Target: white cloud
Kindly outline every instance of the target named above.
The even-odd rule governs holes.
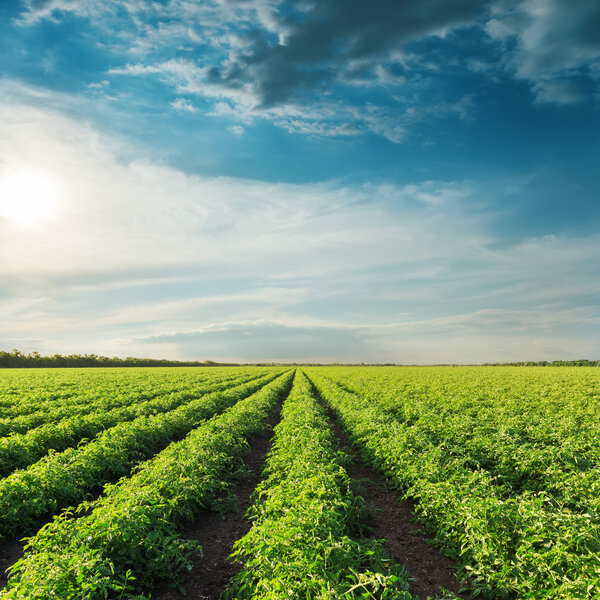
[[[61,217],[43,230],[25,236],[3,223],[2,249],[5,274],[73,272],[119,268],[153,267],[174,264],[216,264],[230,261],[236,253],[241,261],[264,260],[274,249],[281,253],[281,264],[285,264],[287,251],[291,254],[305,247],[308,223],[314,230],[311,245],[316,252],[335,247],[345,236],[331,228],[332,219],[354,230],[360,222],[360,235],[354,236],[355,244],[368,243],[371,229],[385,235],[387,228],[381,205],[401,196],[401,190],[382,188],[344,189],[331,184],[299,185],[272,184],[234,179],[190,176],[171,168],[138,160],[122,141],[103,136],[88,126],[74,122],[56,113],[22,106],[4,106],[2,110],[2,162],[10,165],[16,158],[33,169],[44,167],[60,184],[63,192],[59,201]]]
[[[245,131],[244,127],[243,127],[239,125],[233,125],[229,127],[228,126],[228,131],[234,135],[239,136],[243,135]]]
[[[101,89],[105,87],[110,85],[110,83],[108,80],[104,79],[104,80],[98,82],[94,82],[90,83],[87,87],[91,89]]]
[[[119,76],[157,76],[178,94],[195,95],[214,100],[213,108],[207,114],[214,117],[230,119],[245,125],[266,120],[291,133],[323,137],[354,137],[370,133],[383,137],[395,144],[404,143],[410,131],[417,123],[454,116],[463,119],[469,118],[475,103],[470,95],[466,95],[453,102],[444,101],[435,103],[421,102],[416,106],[410,106],[414,103],[397,97],[395,105],[381,105],[369,102],[359,105],[326,98],[306,104],[291,101],[268,107],[261,106],[261,98],[253,86],[230,87],[214,81],[211,68],[199,65],[189,58],[179,58],[153,64],[134,63],[110,69],[108,74]]]
[[[171,101],[171,106],[176,110],[182,112],[188,112],[193,113],[197,112],[197,110],[190,100],[183,98],[178,98],[172,102]]]
[[[25,9],[19,18],[20,23],[27,25],[43,19],[58,20],[60,13],[72,13],[80,17],[91,18],[95,19],[103,15],[109,15],[114,14],[123,3],[122,0],[103,0],[102,4],[92,0],[24,0],[23,4]]]
[[[540,81],[534,84],[533,89],[535,96],[535,102],[539,104],[545,104],[549,103],[560,104],[576,104],[586,99],[587,95],[580,85],[571,80],[559,79]]]
[[[497,360],[514,357],[543,358],[598,352],[598,314],[588,299],[600,294],[597,235],[576,239],[548,235],[511,245],[495,245],[483,187],[474,182],[423,181],[405,185],[343,185],[337,182],[296,185],[186,174],[172,167],[139,159],[140,149],[49,109],[6,103],[0,106],[0,172],[17,164],[52,174],[60,190],[56,219],[24,230],[5,220],[0,222],[0,339],[10,347],[51,352],[83,352],[205,358],[296,358],[417,361]]]

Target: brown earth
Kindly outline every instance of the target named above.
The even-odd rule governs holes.
[[[384,546],[389,555],[398,563],[405,567],[412,579],[409,592],[422,599],[443,595],[440,588],[444,588],[453,592],[462,598],[470,600],[471,596],[463,593],[459,594],[460,587],[450,559],[440,553],[428,540],[427,534],[415,521],[413,506],[409,502],[399,499],[396,493],[387,489],[383,477],[355,459],[347,467],[347,471],[355,483],[355,493],[363,497],[370,512],[370,518],[367,524],[376,538],[385,539]]]
[[[198,515],[195,522],[181,530],[181,538],[198,541],[202,550],[194,555],[192,569],[182,581],[186,594],[174,588],[168,582],[158,582],[150,597],[154,600],[218,600],[232,577],[239,572],[240,566],[227,559],[233,548],[234,543],[248,532],[252,523],[244,517],[253,502],[252,493],[262,478],[267,455],[272,443],[273,427],[280,421],[280,405],[275,414],[270,418],[266,437],[260,437],[251,441],[249,454],[244,458],[250,474],[240,482],[234,490],[237,497],[236,510],[223,515],[213,511],[204,511]]]
[[[7,583],[7,569],[23,556],[23,547],[24,543],[18,539],[14,538],[4,538],[0,540],[0,589],[3,589]]]
[[[354,451],[348,438],[335,413],[313,388],[313,392],[326,408],[342,448],[350,459],[346,469],[353,482],[354,493],[363,498],[369,510],[369,520],[366,524],[375,538],[384,539],[384,546],[389,556],[408,571],[411,581],[409,590],[412,595],[417,596],[422,600],[443,596],[443,588],[466,600],[472,600],[472,595],[458,592],[461,588],[451,560],[442,554],[429,542],[426,532],[415,521],[414,505],[398,497],[397,493],[387,487],[384,478],[361,460]]]

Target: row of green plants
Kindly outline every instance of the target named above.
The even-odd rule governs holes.
[[[363,536],[360,526],[365,514],[364,501],[351,492],[349,476],[343,467],[348,458],[340,450],[325,412],[312,395],[310,384],[304,375],[298,370],[293,388],[282,409],[282,421],[276,426],[274,445],[268,459],[266,470],[267,477],[254,492],[256,500],[250,512],[253,525],[248,534],[236,543],[233,556],[243,564],[241,570],[230,583],[226,596],[233,599],[274,600],[377,598],[409,599],[407,572],[387,557],[380,540]]]
[[[321,371],[344,387],[395,412],[403,421],[413,421],[425,413],[437,414],[444,418],[462,418],[466,429],[473,426],[490,431],[499,431],[521,443],[533,443],[554,446],[575,438],[582,440],[582,444],[599,443],[597,433],[600,423],[600,414],[597,409],[600,395],[600,370],[588,368],[542,368],[419,367],[390,369],[325,369]]]
[[[457,564],[463,577],[475,594],[490,598],[565,600],[600,597],[600,526],[596,515],[574,511],[559,505],[544,491],[526,492],[512,497],[510,487],[483,470],[468,468],[463,459],[450,454],[442,444],[434,443],[408,422],[402,422],[388,411],[340,387],[314,369],[306,371],[319,392],[336,411],[354,443],[366,461],[386,476],[389,482],[416,503],[417,514],[430,528],[436,542]]]
[[[391,412],[401,421],[408,423],[430,442],[444,448],[446,452],[462,459],[471,469],[484,470],[507,487],[509,496],[517,496],[527,492],[546,492],[557,504],[578,512],[600,513],[600,415],[598,409],[598,397],[600,393],[600,378],[596,375],[586,386],[582,385],[582,377],[591,375],[580,369],[554,371],[560,378],[559,382],[551,382],[552,370],[535,373],[526,372],[527,380],[517,376],[504,382],[500,389],[494,389],[493,381],[482,381],[477,402],[467,394],[474,390],[466,385],[459,369],[453,369],[461,393],[453,393],[447,378],[444,386],[436,386],[434,381],[426,377],[421,378],[428,389],[417,389],[396,373],[396,386],[391,377],[380,380],[363,371],[354,372],[350,378],[329,377],[348,391],[353,391]],[[497,375],[497,370],[489,369],[482,372]]]
[[[95,492],[104,484],[125,476],[136,462],[148,458],[165,447],[172,440],[182,437],[202,422],[256,392],[278,376],[278,371],[246,383],[241,381],[229,383],[227,389],[206,394],[163,414],[143,415],[130,422],[120,423],[104,432],[88,444],[49,455],[29,467],[0,480],[0,535],[9,535],[29,533],[39,525],[40,518],[83,500],[90,494]]]
[[[288,371],[246,399],[239,402],[224,413],[202,424],[181,441],[173,443],[152,459],[143,463],[135,474],[105,488],[105,493],[95,502],[81,504],[77,510],[80,517],[74,520],[67,512],[62,513],[30,539],[25,549],[25,556],[12,567],[7,587],[0,594],[1,599],[42,600],[57,598],[64,600],[104,600],[109,597],[127,599],[138,598],[149,589],[157,577],[173,579],[182,568],[189,564],[189,554],[196,544],[179,538],[178,529],[183,522],[191,520],[199,510],[217,505],[235,477],[243,470],[243,456],[248,448],[248,439],[264,432],[269,414],[290,388],[293,373]]]
[[[23,434],[16,434],[0,439],[0,476],[6,476],[15,470],[32,464],[47,454],[50,450],[61,451],[92,439],[101,432],[124,422],[130,421],[138,417],[156,414],[171,410],[204,394],[230,387],[233,382],[217,380],[191,387],[183,391],[143,402],[107,411],[98,410],[88,415],[74,415],[56,423],[49,423],[33,429]],[[248,380],[247,376],[240,381]]]
[[[12,416],[36,411],[39,406],[77,402],[81,400],[93,403],[114,395],[130,396],[141,400],[150,399],[155,392],[162,393],[179,390],[190,384],[194,385],[210,377],[215,377],[219,372],[223,376],[233,375],[238,369],[154,369],[131,368],[127,369],[102,369],[96,370],[74,369],[63,369],[59,370],[43,369],[36,370],[26,369],[4,370],[0,372],[0,416]]]
[[[19,411],[19,404],[14,407],[18,414],[0,418],[0,438],[15,433],[24,433],[46,424],[56,423],[71,417],[88,415],[93,412],[107,413],[119,409],[136,408],[140,403],[174,394],[186,394],[191,389],[213,384],[217,381],[221,384],[225,384],[228,380],[239,378],[239,374],[235,375],[232,374],[229,378],[205,379],[190,386],[190,382],[156,388],[147,388],[135,393],[124,393],[120,389],[108,393],[104,392],[100,397],[92,398],[88,395],[78,396],[67,401],[62,400],[40,403],[34,412]]]
[[[207,369],[191,377],[172,376],[167,378],[154,376],[145,378],[133,370],[131,378],[123,377],[121,373],[95,372],[92,377],[80,379],[72,370],[58,372],[58,377],[42,377],[47,371],[27,372],[21,387],[15,388],[7,385],[9,379],[15,381],[15,377],[8,377],[5,371],[0,378],[0,422],[8,418],[23,417],[34,413],[53,411],[62,406],[77,407],[81,408],[117,401],[141,402],[160,395],[183,390],[187,386],[205,381],[212,375]],[[236,376],[233,370],[228,376]],[[19,372],[9,372],[10,376]]]

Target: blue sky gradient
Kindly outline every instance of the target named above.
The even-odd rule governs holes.
[[[600,357],[600,176],[600,7],[596,0],[424,0],[418,1],[164,0],[26,0],[0,4],[0,346],[7,349],[224,360],[301,360],[422,363],[592,358]],[[14,218],[17,201],[34,216]],[[26,179],[43,182],[34,188],[14,183]]]

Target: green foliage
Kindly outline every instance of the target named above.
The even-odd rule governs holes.
[[[361,538],[356,532],[364,507],[360,499],[353,495],[349,487],[350,481],[343,467],[345,457],[336,447],[330,423],[311,393],[309,384],[304,375],[298,372],[291,394],[283,406],[281,423],[275,428],[276,438],[267,466],[268,477],[256,491],[256,502],[250,513],[254,524],[248,535],[236,543],[234,556],[243,562],[243,569],[231,582],[228,597],[238,599],[298,599],[382,598],[409,599],[406,571],[387,558],[380,542],[371,538]]]
[[[78,354],[64,355],[56,354],[52,356],[41,356],[38,352],[24,353],[15,348],[12,352],[0,351],[0,368],[70,368],[93,367],[165,367],[172,366],[179,367],[186,366],[190,367],[207,366],[237,366],[233,363],[218,363],[212,360],[198,361],[176,361],[170,360],[127,357],[127,359],[113,358],[91,354],[82,355]]]
[[[401,378],[391,370],[374,371],[367,377],[361,376],[360,370],[327,370],[328,377],[347,391],[353,392],[392,413],[399,421],[410,425],[418,435],[418,443],[427,442],[443,449],[446,455],[460,459],[467,468],[487,471],[497,482],[505,485],[508,498],[528,492],[548,494],[558,504],[574,511],[598,513],[600,508],[600,414],[598,410],[600,391],[600,373],[592,369],[489,369],[477,368],[443,369],[422,368],[403,370]]]
[[[32,539],[0,599],[142,599],[157,576],[175,580],[188,564],[191,545],[178,537],[179,526],[205,508],[219,508],[240,472],[248,438],[264,429],[266,416],[291,386],[292,373],[281,368],[211,369],[183,369],[3,370],[0,374],[0,475],[27,465],[0,480],[0,533],[20,536],[36,527],[39,519],[91,496],[109,482],[99,499],[62,512]],[[321,395],[335,409],[358,451],[390,484],[415,502],[416,511],[437,545],[457,563],[466,586],[476,597],[517,600],[569,600],[600,597],[600,373],[598,368],[545,368],[379,368],[317,367],[305,370]],[[229,597],[266,599],[409,598],[405,570],[389,561],[378,541],[360,536],[364,502],[351,493],[344,454],[339,451],[329,419],[311,392],[311,385],[299,371],[284,407],[264,480],[256,491],[251,532],[236,545],[235,554],[243,568],[229,588]]]
[[[193,431],[182,441],[175,443],[142,465],[134,475],[106,488],[103,496],[94,503],[81,505],[77,512],[86,514],[74,521],[68,513],[62,513],[29,540],[24,558],[14,565],[8,587],[0,594],[1,598],[37,600],[56,598],[64,600],[94,600],[116,595],[120,598],[136,598],[158,577],[174,578],[179,571],[188,564],[188,553],[194,545],[179,538],[177,532],[178,525],[192,518],[196,511],[211,505],[228,486],[231,479],[239,473],[248,438],[263,431],[269,413],[291,384],[292,373],[288,372],[220,415],[208,421]]]
[[[56,423],[49,423],[20,434],[0,438],[0,476],[6,475],[18,468],[22,468],[33,463],[48,453],[49,450],[60,451],[80,443],[85,439],[93,438],[99,433],[118,424],[146,415],[151,415],[171,410],[205,393],[231,386],[231,382],[227,379],[203,383],[197,386],[188,385],[186,390],[159,396],[145,402],[126,401],[129,405],[111,410],[106,410],[102,404],[94,409],[90,408],[91,414],[83,415],[77,414],[64,418]],[[64,406],[58,412],[63,415],[68,412],[68,406]],[[253,373],[254,377],[260,373]],[[51,420],[50,414],[46,417]]]
[[[42,399],[44,394],[48,394],[48,386],[45,379],[41,379],[39,387],[31,389],[25,398],[12,398],[10,403],[0,402],[0,437],[15,433],[25,433],[44,424],[58,422],[70,417],[113,411],[121,408],[150,413],[160,408],[165,399],[172,400],[174,395],[178,395],[182,401],[192,398],[205,387],[216,386],[226,387],[229,381],[238,378],[242,375],[238,370],[225,377],[223,372],[207,371],[212,377],[204,375],[192,378],[173,377],[165,381],[157,381],[156,385],[150,386],[147,378],[125,377],[113,379],[104,378],[96,379],[97,384],[92,387],[88,382],[86,386],[68,385],[68,392],[52,394],[49,399]],[[243,373],[245,377],[259,376],[259,371],[251,374]],[[123,419],[128,418],[126,410],[123,414]],[[29,381],[37,379],[30,374]]]
[[[166,446],[173,439],[185,435],[204,420],[225,409],[258,390],[277,376],[276,372],[246,383],[239,381],[228,381],[226,390],[206,394],[164,414],[150,415],[144,414],[133,421],[121,423],[105,431],[95,440],[85,445],[56,454],[51,454],[25,470],[18,471],[0,481],[0,534],[14,534],[20,531],[25,532],[36,525],[40,517],[80,501],[103,484],[125,475],[138,460],[149,457]]]
[[[598,505],[596,486],[583,502],[585,495],[581,487],[572,486],[576,493],[569,503],[565,492],[559,497],[548,492],[555,477],[561,477],[560,470],[540,471],[535,460],[531,461],[537,471],[538,489],[519,488],[474,461],[467,448],[465,456],[453,439],[459,418],[440,421],[437,411],[447,414],[453,407],[452,396],[447,395],[445,402],[436,403],[437,409],[427,410],[428,399],[398,398],[399,411],[386,410],[376,399],[378,393],[386,394],[372,379],[365,377],[364,385],[370,389],[371,402],[343,388],[323,375],[339,377],[340,373],[313,369],[308,374],[321,393],[337,411],[357,447],[368,461],[409,497],[416,501],[418,514],[430,526],[436,541],[461,566],[463,575],[474,592],[488,598],[557,599],[600,597],[600,522],[598,512],[585,510],[588,501]],[[536,423],[524,418],[520,428],[535,439],[539,434]],[[496,435],[500,444],[505,432],[501,427],[495,431],[488,421],[488,435]],[[475,401],[470,408],[475,415],[482,403]],[[518,445],[509,443],[504,451],[518,450]],[[538,412],[544,412],[543,399],[538,399]],[[502,410],[503,401],[501,395],[496,401],[498,410]],[[412,408],[413,401],[419,405],[418,414]],[[575,469],[569,477],[577,479]],[[584,482],[587,474],[579,473]],[[422,371],[424,377],[432,372]]]

